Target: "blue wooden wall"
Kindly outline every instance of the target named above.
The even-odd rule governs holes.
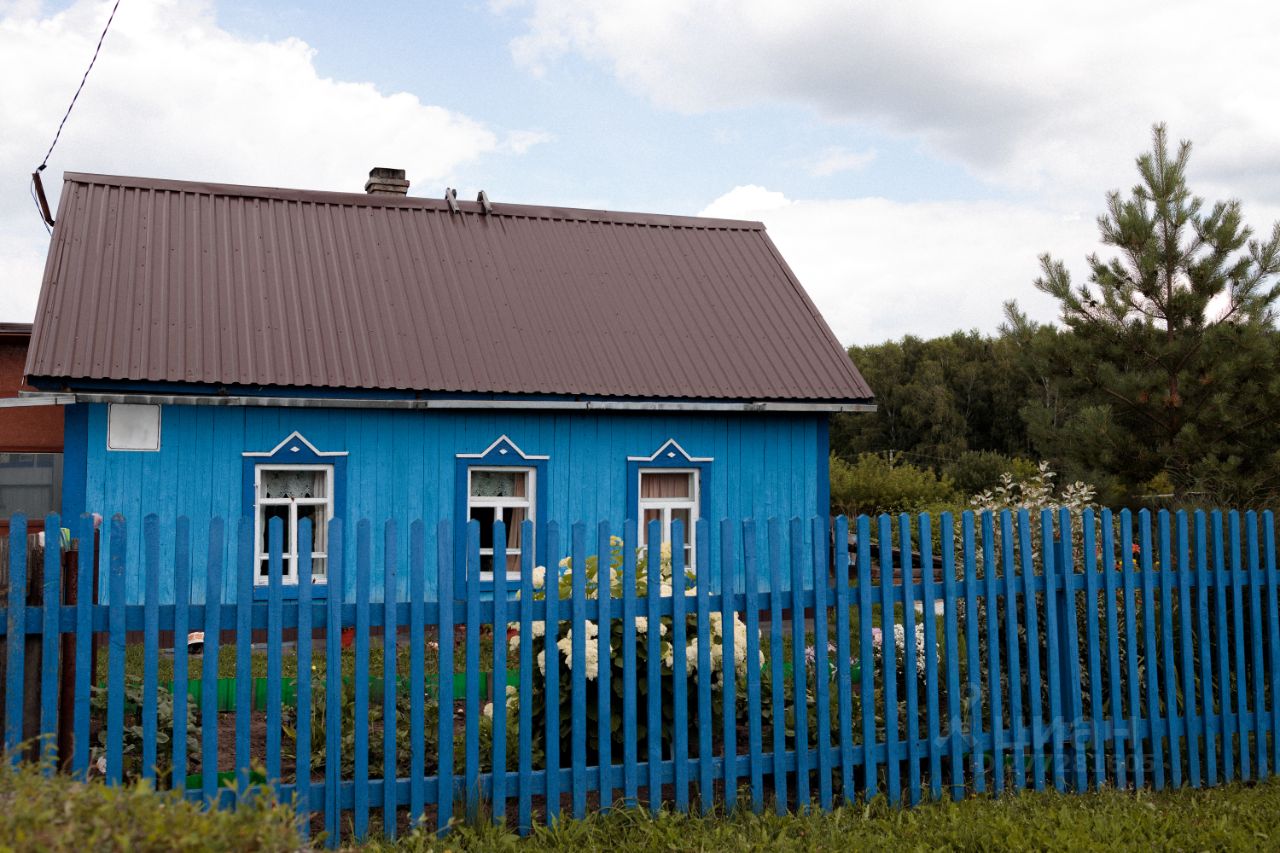
[[[388,518],[397,518],[404,538],[411,520],[422,518],[431,530],[438,519],[454,517],[458,492],[455,471],[457,453],[481,453],[504,434],[528,455],[549,455],[547,504],[538,508],[540,522],[556,521],[566,529],[572,522],[608,520],[620,529],[626,512],[627,456],[648,456],[674,438],[690,456],[714,458],[704,489],[709,491],[708,516],[712,521],[823,516],[828,513],[827,422],[826,414],[743,414],[427,411],[181,406],[163,406],[160,452],[106,451],[106,405],[80,404],[66,434],[68,459],[77,459],[83,445],[83,465],[68,466],[68,495],[84,495],[84,506],[63,505],[66,515],[85,511],[129,517],[127,599],[141,601],[141,517],[156,512],[164,521],[184,514],[192,519],[193,554],[205,553],[210,515],[228,519],[228,561],[236,522],[244,513],[242,453],[270,451],[296,430],[321,451],[347,451],[346,497],[339,495],[336,510],[353,532],[345,538],[349,558],[355,543],[354,522],[367,518],[377,525],[374,566],[382,566],[380,525]],[[201,600],[204,581],[200,559],[192,571],[195,600]],[[162,571],[161,598],[172,601],[172,573]],[[234,598],[236,572],[226,573],[225,600]],[[719,564],[719,543],[712,545],[712,563]],[[161,554],[172,553],[172,541],[161,542]],[[172,524],[162,523],[160,528],[172,535]],[[433,564],[426,577],[436,578]],[[372,589],[383,589],[377,577]]]

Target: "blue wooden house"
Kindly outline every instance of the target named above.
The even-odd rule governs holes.
[[[192,518],[194,554],[205,553],[208,518],[253,519],[259,559],[226,574],[228,599],[239,582],[266,583],[265,524],[280,517],[285,531],[284,582],[294,582],[298,521],[372,520],[380,566],[383,522],[394,517],[405,540],[410,520],[482,521],[482,582],[495,570],[516,571],[525,548],[546,563],[546,525],[609,520],[624,538],[643,545],[644,521],[657,519],[665,535],[673,521],[825,516],[828,511],[828,418],[832,412],[869,409],[872,393],[759,223],[494,203],[408,197],[402,171],[374,170],[362,195],[69,173],[65,176],[25,373],[40,395],[66,406],[63,515],[122,513],[130,521],[129,598],[140,596],[141,518],[157,512],[170,538],[177,515]],[[491,522],[507,522],[509,566],[493,567]],[[318,533],[315,594],[324,596],[327,543]],[[533,541],[522,541],[519,521],[533,521]],[[205,585],[195,566],[196,599]]]

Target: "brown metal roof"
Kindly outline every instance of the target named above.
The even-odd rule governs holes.
[[[872,398],[870,390],[758,222],[495,204],[491,214],[467,201],[453,214],[444,201],[395,196],[318,192],[67,173],[25,370],[32,377],[473,393],[712,399],[862,401]]]

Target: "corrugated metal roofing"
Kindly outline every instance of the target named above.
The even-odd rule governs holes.
[[[26,370],[31,377],[473,393],[712,399],[866,401],[873,395],[759,223],[497,204],[489,215],[471,202],[452,214],[445,202],[411,197],[302,191],[67,173],[61,198]]]

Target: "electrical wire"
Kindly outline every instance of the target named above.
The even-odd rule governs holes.
[[[49,158],[60,139],[61,134],[92,69],[95,64],[108,31],[113,21],[120,4],[120,0],[116,0],[95,47],[92,57],[81,79],[59,124],[54,137],[40,164],[36,169],[36,173],[42,172],[46,168]],[[51,233],[36,195],[35,182],[35,174],[33,173],[30,189],[32,198],[42,222],[47,230]]]

